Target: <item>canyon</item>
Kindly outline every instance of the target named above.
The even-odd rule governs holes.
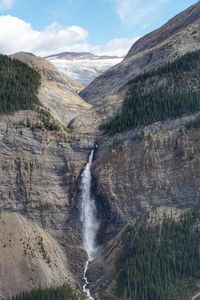
[[[114,294],[118,271],[117,262],[124,245],[128,245],[131,226],[148,214],[147,224],[151,218],[158,225],[166,215],[178,216],[192,206],[199,208],[200,148],[200,126],[187,127],[200,119],[199,112],[190,113],[158,121],[135,128],[131,128],[111,135],[99,129],[100,125],[109,121],[122,111],[129,81],[144,73],[176,60],[189,52],[200,50],[200,3],[198,2],[160,28],[137,41],[122,62],[108,70],[84,88],[82,84],[69,78],[48,61],[28,53],[17,53],[11,57],[27,64],[41,74],[41,84],[38,96],[41,103],[61,127],[58,131],[51,131],[46,128],[36,126],[40,117],[37,111],[29,110],[17,111],[9,115],[0,115],[0,275],[0,298],[4,299],[36,287],[60,286],[67,281],[74,290],[85,291],[89,299],[121,299]],[[88,248],[87,234],[92,225],[84,223],[85,218],[83,204],[87,200],[93,201],[92,224],[96,230],[92,234],[92,249]],[[147,91],[154,82],[147,78],[145,85]],[[162,86],[167,80],[163,77],[157,81]],[[85,190],[84,175],[87,180],[89,190]],[[191,290],[190,298],[198,293]],[[94,251],[99,255],[90,255]],[[198,90],[198,83],[193,89]]]

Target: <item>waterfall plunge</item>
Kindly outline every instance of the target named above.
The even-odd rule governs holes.
[[[87,271],[89,266],[89,262],[95,259],[96,254],[98,249],[95,242],[97,233],[99,226],[96,216],[96,207],[95,202],[91,195],[91,179],[92,181],[91,172],[91,167],[93,159],[94,153],[93,149],[90,155],[88,162],[82,174],[81,188],[82,192],[82,207],[81,220],[83,227],[83,245],[86,252],[87,252],[88,258],[85,265],[84,274],[84,279],[85,283],[83,287],[83,290],[86,295],[88,300],[94,300],[90,293],[90,291],[87,287],[89,283],[87,277]]]

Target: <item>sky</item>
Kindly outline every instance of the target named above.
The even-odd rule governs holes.
[[[21,51],[31,52],[37,55],[44,56],[66,51],[83,51],[90,52],[101,55],[111,55],[124,56],[135,41],[147,33],[159,27],[172,17],[196,2],[192,0],[27,0],[0,0],[0,53],[9,54]]]

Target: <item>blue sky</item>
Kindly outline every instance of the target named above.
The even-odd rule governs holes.
[[[196,2],[192,0],[91,0],[0,0],[0,51],[4,53],[10,53],[23,50],[35,53],[39,55],[45,55],[66,50],[71,51],[91,51],[100,54],[113,54],[122,55],[126,53],[133,42],[138,38],[160,26],[175,15]]]

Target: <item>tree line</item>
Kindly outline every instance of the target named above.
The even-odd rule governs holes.
[[[9,56],[0,55],[0,114],[8,114],[17,111],[21,110],[32,109],[35,105],[39,104],[39,100],[37,96],[38,91],[40,84],[41,79],[39,74],[31,68],[24,63],[18,60],[7,57]]]

